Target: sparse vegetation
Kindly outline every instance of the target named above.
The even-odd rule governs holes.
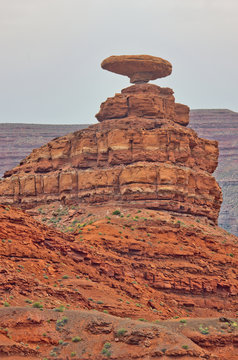
[[[81,338],[82,337],[76,336],[72,338],[72,342],[76,343],[81,341],[83,339]]]
[[[43,309],[43,305],[39,302],[34,302],[36,303],[33,303],[32,307],[33,305],[33,308]]]
[[[62,327],[68,322],[68,318],[67,317],[63,317],[63,318],[57,320],[56,323],[56,330],[59,331],[61,327]]]
[[[57,355],[57,353],[56,352],[52,350],[50,353],[51,358],[52,357],[56,357]]]
[[[117,330],[116,335],[119,337],[124,336],[127,331],[127,330],[122,328],[122,329]]]
[[[59,312],[63,312],[65,309],[66,308],[62,305],[60,306],[59,307],[54,309],[54,311]]]
[[[110,357],[111,355],[111,351],[109,349],[111,348],[111,344],[108,342],[106,342],[103,347],[102,352],[102,354],[108,356],[106,357]]]
[[[208,327],[206,327],[201,324],[199,327],[199,329],[200,333],[205,335],[209,334],[209,330]]]

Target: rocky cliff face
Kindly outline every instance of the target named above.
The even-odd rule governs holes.
[[[198,110],[191,110],[189,115],[190,119],[189,127],[195,129],[199,136],[213,140],[218,140],[219,144],[219,161],[218,166],[214,173],[216,179],[221,187],[223,195],[223,200],[218,221],[220,226],[238,236],[238,209],[236,199],[238,191],[237,179],[238,177],[238,151],[237,147],[238,141],[238,114],[232,111],[223,109],[208,109]],[[49,125],[5,124],[0,124],[1,141],[0,142],[0,176],[3,176],[4,172],[14,167],[28,154],[35,148],[39,147],[56,137],[81,129],[81,125],[67,125],[63,126],[59,125]],[[84,129],[90,125],[83,125]]]
[[[117,208],[116,214],[106,206],[91,206],[66,208],[55,203],[41,207],[41,215],[45,216],[49,206],[64,219],[77,219],[75,231],[70,234],[65,234],[38,222],[20,210],[7,206],[0,206],[0,261],[0,358],[11,360],[63,359],[102,360],[109,357],[116,360],[162,358],[187,360],[192,359],[237,360],[237,326],[238,280],[237,262],[238,255],[237,238],[214,226],[209,226],[199,221],[194,221],[194,216],[178,215],[163,211]]]
[[[189,107],[175,102],[172,90],[148,84],[137,84],[123,90],[102,104],[99,112],[96,116],[101,123],[85,129],[54,140],[39,149],[35,150],[15,168],[5,173],[5,179],[0,182],[0,199],[2,203],[18,204],[24,207],[31,207],[37,204],[58,200],[65,203],[72,202],[103,203],[113,201],[124,203],[130,202],[131,206],[155,209],[162,209],[202,216],[216,222],[218,217],[221,201],[221,191],[215,180],[211,175],[216,168],[218,159],[218,151],[217,142],[199,138],[194,131],[185,127],[189,120]]]
[[[171,63],[148,56],[136,57],[118,57],[107,60],[106,66],[128,76],[135,84],[103,103],[97,116],[100,123],[57,139],[34,151],[15,168],[5,173],[5,177],[0,183],[0,199],[5,205],[0,206],[0,284],[0,299],[3,306],[0,310],[0,359],[19,360],[23,358],[34,360],[39,358],[58,359],[103,360],[107,358],[122,360],[161,358],[237,360],[237,330],[238,278],[237,266],[238,250],[238,238],[216,226],[221,200],[221,191],[212,174],[217,167],[218,149],[216,141],[202,139],[191,129],[187,128],[189,110],[187,106],[175,103],[172,90],[148,84],[148,80],[171,72]],[[40,223],[15,206],[25,207],[30,214],[42,222]],[[144,61],[139,67],[136,61]],[[125,68],[129,61],[129,71]]]

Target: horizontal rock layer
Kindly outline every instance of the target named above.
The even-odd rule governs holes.
[[[233,234],[238,235],[238,204],[237,200],[238,186],[238,113],[224,109],[211,109],[201,110],[191,110],[190,117],[190,126],[196,130],[199,136],[205,137],[212,140],[215,139],[219,141],[219,149],[220,151],[218,168],[216,169],[215,176],[222,189],[223,195],[223,201],[220,213],[219,220],[220,226]]]
[[[31,154],[23,160],[19,166],[5,173],[5,178],[14,174],[31,173],[44,173],[59,169],[102,167],[106,168],[121,164],[129,164],[141,161],[158,162],[176,164],[185,166],[211,173],[216,169],[218,160],[218,149],[216,141],[200,139],[193,130],[177,125],[169,120],[139,119],[134,117],[125,119],[115,120],[91,126],[87,129],[53,140],[46,145],[38,149],[33,150]]]
[[[133,116],[147,118],[155,118],[159,119],[166,118],[185,126],[189,123],[189,107],[185,105],[176,103],[173,94],[173,90],[168,88],[162,88],[155,85],[147,84],[141,84],[132,86],[121,91],[121,94],[117,94],[113,97],[108,99],[101,104],[100,110],[96,117],[99,121],[101,121],[118,118],[125,118],[129,116]]]
[[[229,354],[236,354],[238,333],[236,316],[238,303],[238,255],[237,238],[218,228],[194,221],[192,216],[175,216],[164,211],[143,210],[120,208],[121,216],[111,214],[113,210],[106,207],[85,207],[87,210],[80,220],[78,211],[83,207],[71,209],[55,204],[54,211],[59,211],[71,219],[79,219],[77,225],[85,221],[85,215],[92,215],[87,217],[88,225],[77,227],[79,233],[65,234],[41,224],[19,209],[0,206],[0,237],[1,241],[0,254],[0,294],[2,301],[0,316],[0,359],[6,359],[42,359],[50,354],[55,345],[55,354],[49,358],[66,359],[71,351],[77,351],[77,359],[106,359],[101,352],[106,342],[111,344],[112,358],[134,360],[161,358],[165,355],[168,359],[185,358],[182,354],[187,354],[186,359],[194,358],[219,359],[235,359]],[[46,217],[45,211],[52,204],[41,207],[41,215]],[[194,344],[205,348],[207,355],[201,358],[203,351]],[[100,213],[100,218],[93,221],[95,212]],[[78,337],[78,344],[73,341],[73,337]],[[153,333],[159,329],[158,337]],[[218,357],[209,356],[210,352]],[[142,320],[136,322],[130,319]]]
[[[205,223],[202,219],[194,221],[193,216],[144,209],[140,211],[128,207],[88,206],[78,206],[68,207],[55,203],[41,206],[37,215],[44,219],[51,207],[55,215],[51,225],[56,226],[60,223],[75,224],[74,232],[66,234],[41,224],[19,209],[0,206],[0,239],[2,239],[0,251],[0,296],[12,306],[26,305],[25,299],[36,301],[41,300],[45,307],[52,308],[57,307],[61,304],[70,304],[70,308],[107,310],[110,314],[137,319],[144,318],[149,320],[164,319],[177,315],[187,317],[189,311],[190,316],[195,317],[236,316],[238,301],[238,238],[227,233],[222,229]],[[115,209],[119,210],[121,215],[112,215]]]
[[[163,209],[183,213],[206,216],[210,219],[216,220],[220,206],[220,189],[214,178],[203,171],[195,171],[189,168],[167,164],[152,164],[140,162],[126,167],[122,166],[116,166],[110,169],[97,169],[56,171],[48,174],[34,174],[22,176],[14,176],[1,183],[1,203],[19,203],[24,206],[43,202],[54,201],[58,199],[63,201],[78,200],[91,203],[111,201],[124,202],[132,202],[136,206],[158,209]]]
[[[200,139],[194,131],[186,127],[189,109],[185,105],[175,104],[172,90],[151,85],[135,85],[123,90],[121,94],[107,100],[101,107],[98,117],[102,122],[88,128],[60,138],[55,139],[44,146],[35,150],[15,168],[5,173],[5,180],[0,181],[0,202],[5,203],[18,204],[29,207],[38,203],[60,200],[66,202],[70,201],[85,202],[98,202],[103,203],[108,201],[127,202],[133,202],[133,206],[167,210],[203,216],[216,222],[218,216],[221,202],[221,191],[211,174],[216,169],[218,160],[218,149],[216,141]]]

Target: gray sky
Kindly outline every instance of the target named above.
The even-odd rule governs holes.
[[[94,115],[98,112],[100,103],[129,85],[129,78],[102,70],[100,64],[103,59],[111,55],[132,54],[147,54],[161,57],[170,61],[173,66],[173,74],[169,77],[153,82],[158,85],[174,88],[176,101],[187,104],[192,108],[228,108],[234,111],[238,111],[237,89],[238,85],[238,1],[234,0],[0,0],[0,122],[48,123],[63,124],[92,123],[96,122]]]

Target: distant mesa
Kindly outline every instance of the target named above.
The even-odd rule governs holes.
[[[107,58],[101,63],[101,67],[106,70],[122,75],[128,76],[130,78],[130,82],[135,84],[142,83],[146,83],[151,80],[155,80],[159,78],[165,77],[171,74],[172,70],[172,66],[170,62],[161,58],[148,55],[121,55],[119,56],[111,56]]]

